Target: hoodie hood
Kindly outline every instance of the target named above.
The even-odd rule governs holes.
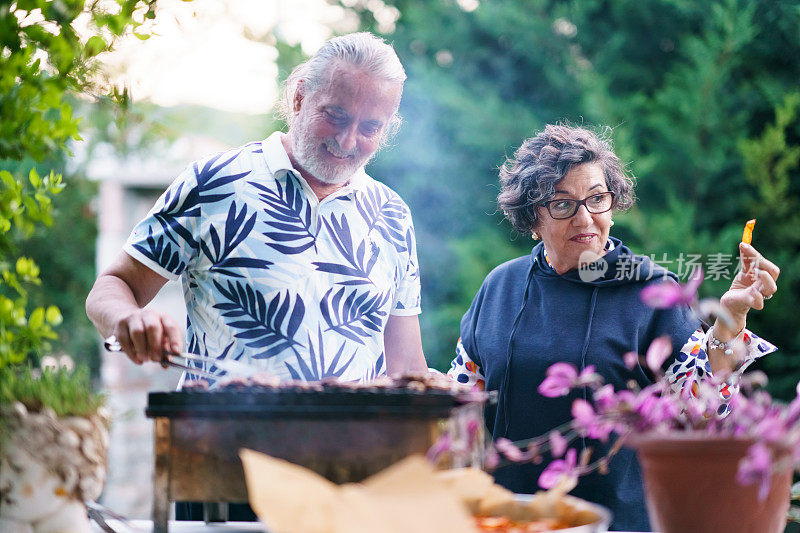
[[[670,278],[677,282],[677,276],[655,263],[646,256],[636,255],[618,239],[609,237],[614,245],[612,249],[592,263],[584,264],[563,274],[559,274],[549,265],[545,256],[544,244],[540,241],[531,251],[531,268],[534,274],[549,277],[558,277],[570,282],[598,287],[610,287],[637,283],[666,278]]]

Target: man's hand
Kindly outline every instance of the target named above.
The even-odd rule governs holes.
[[[147,309],[138,309],[117,323],[114,329],[113,333],[128,356],[133,362],[139,365],[147,361],[161,362],[165,351],[180,353],[183,344],[181,330],[173,318],[168,315]]]
[[[181,352],[183,343],[181,329],[171,317],[162,313],[144,308],[168,280],[145,266],[122,251],[112,265],[99,276],[87,298],[86,305],[87,314],[103,338],[114,335],[130,359],[138,365],[146,361],[161,361],[164,350]]]

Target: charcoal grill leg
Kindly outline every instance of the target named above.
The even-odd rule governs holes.
[[[224,502],[203,502],[203,518],[206,524],[213,523],[223,523],[228,521],[228,503]]]
[[[153,522],[153,533],[168,533],[169,505],[169,452],[171,440],[170,433],[170,422],[167,417],[155,418],[155,462],[152,518]]]

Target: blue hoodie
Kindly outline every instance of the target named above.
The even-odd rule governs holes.
[[[498,402],[486,411],[487,424],[494,438],[504,437],[516,441],[543,435],[570,420],[572,401],[579,396],[591,400],[586,391],[575,391],[567,397],[545,398],[536,391],[549,366],[557,362],[569,362],[580,370],[590,365],[617,390],[626,388],[628,380],[635,380],[642,388],[652,382],[652,375],[640,365],[629,371],[621,356],[629,350],[643,354],[657,336],[670,335],[673,343],[673,359],[701,322],[687,307],[655,310],[642,303],[638,295],[644,286],[667,279],[677,282],[677,277],[644,257],[635,255],[617,239],[611,239],[616,246],[599,260],[598,266],[609,265],[596,271],[597,278],[586,282],[586,271],[573,270],[561,275],[546,263],[542,243],[534,247],[531,254],[502,264],[488,275],[461,322],[461,341],[468,355],[481,369],[486,381],[486,390],[499,390]],[[612,529],[649,532],[650,526],[645,504],[640,470],[634,451],[623,448],[611,461],[609,474],[592,473],[582,477],[572,494],[608,507],[614,514]],[[542,463],[500,467],[495,473],[496,482],[517,493],[532,493],[538,490],[538,477],[551,458],[547,457]],[[578,454],[585,447],[592,447],[594,460],[608,452],[610,444],[584,439],[577,442]]]

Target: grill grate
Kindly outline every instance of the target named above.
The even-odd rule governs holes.
[[[438,390],[419,391],[411,389],[343,389],[335,388],[319,390],[277,389],[250,387],[246,390],[154,392],[149,394],[148,405],[145,412],[148,417],[186,418],[195,417],[315,418],[335,416],[353,418],[384,416],[435,418],[448,416],[453,408],[464,403],[459,394]]]

